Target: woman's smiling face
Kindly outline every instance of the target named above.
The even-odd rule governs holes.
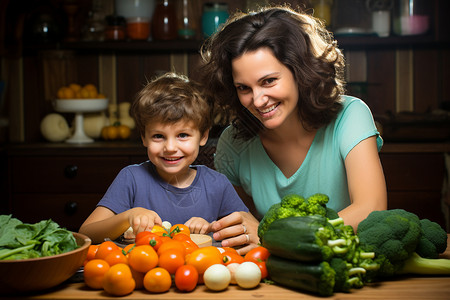
[[[261,48],[255,51],[245,53],[232,61],[232,72],[234,84],[239,98],[242,105],[248,109],[256,118],[258,118],[267,129],[274,129],[278,127],[291,117],[298,119],[297,109],[298,97],[298,90],[292,72],[275,57],[270,49],[266,48]]]

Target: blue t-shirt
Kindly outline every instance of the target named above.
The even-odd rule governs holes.
[[[343,108],[335,120],[318,130],[304,161],[299,168],[291,177],[287,178],[268,156],[258,136],[246,141],[234,138],[235,128],[230,126],[223,133],[219,139],[215,159],[215,169],[226,175],[233,185],[242,187],[247,194],[251,196],[259,213],[264,215],[273,204],[280,202],[281,198],[289,194],[296,194],[307,197],[316,193],[321,193],[329,196],[328,206],[338,211],[350,205],[350,199],[344,162],[347,155],[357,144],[368,137],[376,135],[378,151],[381,149],[383,142],[377,130],[370,110],[364,102],[356,98],[348,96],[342,96]]]
[[[178,188],[169,184],[161,179],[154,166],[149,160],[140,164],[131,165],[122,169],[112,183],[98,205],[106,207],[118,214],[135,207],[141,207],[156,211],[163,221],[168,221],[172,224],[183,224],[192,217],[201,217],[210,222],[214,221],[235,211],[243,211],[248,212],[247,208],[239,197],[231,184],[225,176],[205,166],[197,165],[192,167],[197,169],[196,177],[190,186],[185,188]]]

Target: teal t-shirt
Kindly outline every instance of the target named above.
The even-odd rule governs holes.
[[[350,202],[344,160],[351,149],[364,139],[376,135],[378,151],[382,148],[383,142],[376,127],[369,107],[362,100],[349,96],[342,96],[343,108],[335,120],[318,130],[305,159],[300,167],[291,177],[287,178],[268,156],[258,136],[246,141],[234,138],[235,129],[231,126],[226,128],[219,139],[215,156],[215,168],[220,172],[226,175],[233,185],[242,187],[247,194],[251,196],[259,213],[264,215],[272,205],[279,202],[283,196],[293,193],[307,197],[316,193],[322,193],[330,196],[328,207],[339,211],[348,206]]]

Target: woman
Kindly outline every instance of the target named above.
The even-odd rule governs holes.
[[[383,142],[375,126],[370,110],[361,100],[344,95],[344,57],[321,22],[308,15],[281,6],[265,8],[256,13],[246,14],[240,13],[230,18],[221,31],[212,36],[203,46],[202,53],[205,63],[202,68],[203,80],[212,100],[235,117],[233,124],[224,131],[219,139],[215,161],[216,169],[228,176],[240,196],[255,215],[264,215],[272,204],[279,202],[283,196],[293,193],[307,197],[315,193],[327,194],[330,199],[328,206],[338,211],[345,223],[354,227],[372,211],[387,209],[387,199],[384,175],[378,154]],[[259,240],[256,234],[258,222],[244,214],[234,213],[214,224],[214,239],[223,241],[222,246],[234,246],[246,244],[244,251],[255,247]]]

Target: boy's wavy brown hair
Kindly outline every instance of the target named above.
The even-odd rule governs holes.
[[[172,124],[181,121],[192,121],[199,130],[202,136],[210,129],[212,120],[211,109],[204,95],[201,85],[196,82],[189,80],[186,76],[170,72],[151,80],[138,94],[131,108],[131,113],[135,119],[137,128],[141,136],[145,136],[145,126],[152,122],[161,122],[167,124]]]

